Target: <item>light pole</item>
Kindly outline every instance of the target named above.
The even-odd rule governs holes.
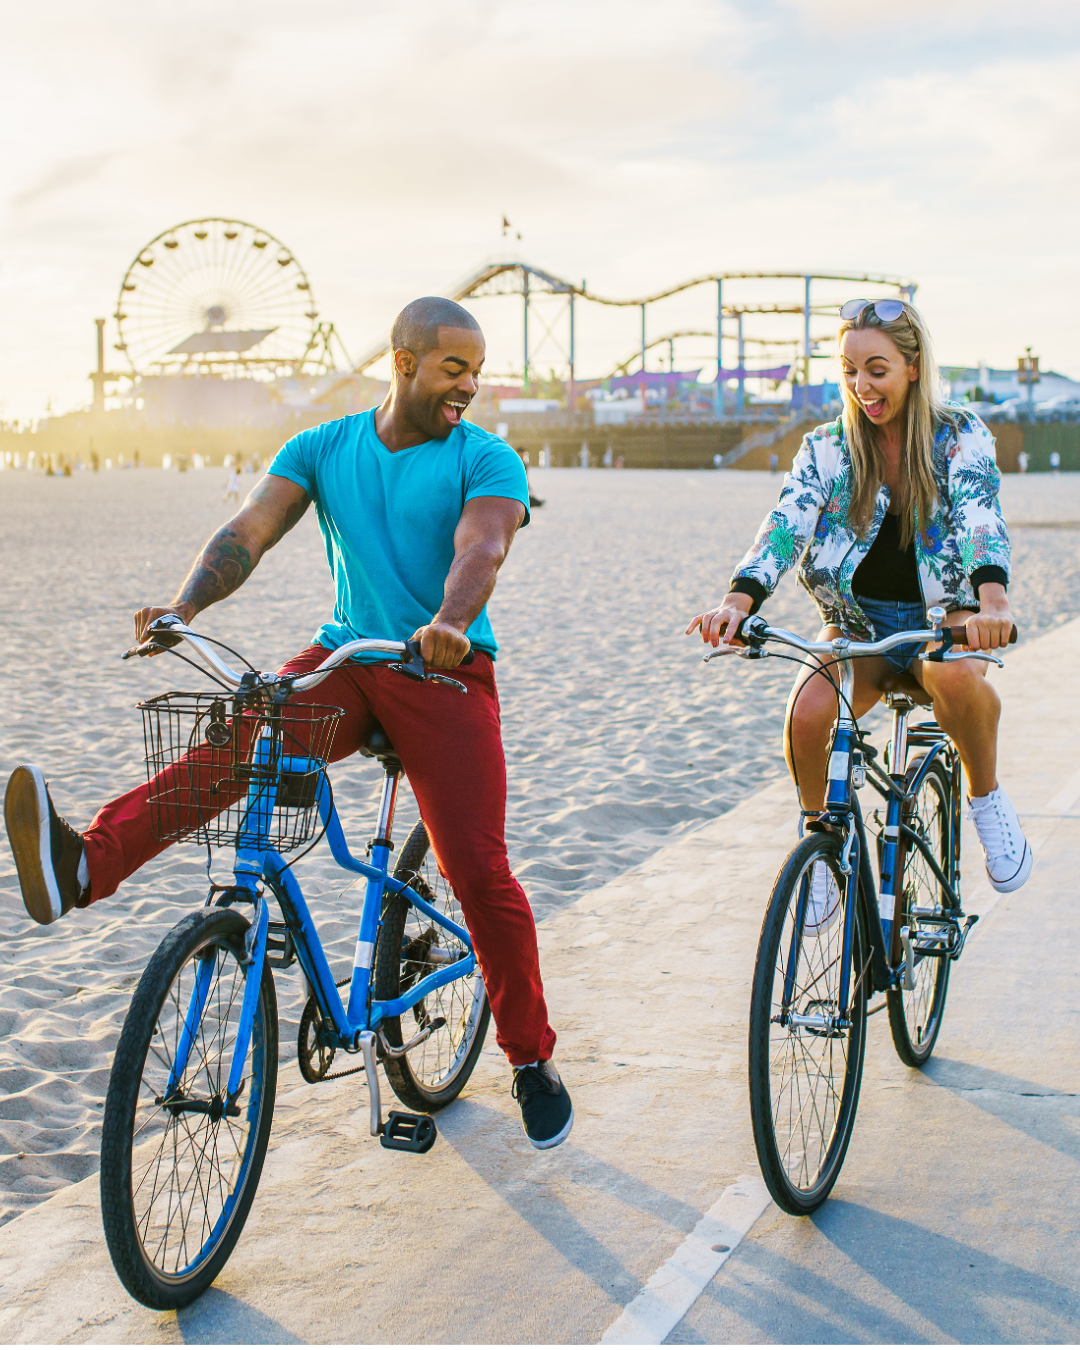
[[[723,411],[723,399],[722,378],[723,360],[722,341],[723,335],[722,331],[723,313],[722,278],[717,278],[717,359],[718,367],[716,383],[715,404],[715,414],[718,420],[722,419]]]
[[[528,393],[530,376],[529,365],[529,273],[527,267],[522,271],[523,279],[523,393]]]
[[[1018,383],[1027,386],[1027,411],[1029,418],[1034,418],[1034,385],[1040,381],[1039,364],[1039,358],[1031,356],[1031,349],[1029,345],[1026,349],[1026,355],[1018,358]]]

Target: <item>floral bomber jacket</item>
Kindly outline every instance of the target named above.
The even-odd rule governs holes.
[[[840,418],[806,434],[774,509],[764,521],[753,544],[731,577],[760,602],[774,591],[784,573],[799,561],[799,580],[815,600],[825,624],[834,625],[856,640],[874,640],[872,625],[854,599],[851,580],[882,525],[891,495],[883,483],[877,495],[872,525],[862,540],[848,522],[853,482],[851,462]],[[914,538],[924,606],[943,605],[947,610],[978,607],[972,575],[987,567],[1009,571],[1010,541],[998,498],[1000,479],[991,432],[982,421],[957,404],[948,404],[956,425],[943,421],[938,428],[932,459],[938,498],[924,538],[921,527]]]

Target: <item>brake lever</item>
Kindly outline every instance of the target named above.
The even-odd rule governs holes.
[[[434,681],[451,684],[462,692],[468,693],[467,687],[454,679],[426,672],[420,642],[411,639],[404,644],[408,660],[392,663],[389,668],[416,682]],[[471,665],[474,659],[474,651],[470,650],[460,665]]]
[[[425,682],[433,682],[450,686],[465,694],[469,692],[466,686],[462,683],[450,677],[436,673],[432,673],[425,676]]]
[[[155,655],[163,651],[178,646],[183,640],[182,635],[173,633],[168,630],[177,624],[184,625],[177,615],[163,615],[152,623],[147,632],[154,636],[149,636],[123,653],[121,659],[127,660],[135,656],[146,657]],[[175,623],[165,622],[174,619]]]
[[[973,659],[995,664],[1000,668],[1004,668],[1004,662],[1001,658],[986,652],[972,652],[964,649],[943,654],[937,654],[929,653],[920,655],[919,659],[941,663],[949,663]]]

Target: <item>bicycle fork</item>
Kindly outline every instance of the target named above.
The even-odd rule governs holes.
[[[824,817],[835,827],[843,831],[839,868],[845,880],[844,920],[840,978],[837,994],[837,1013],[839,1027],[848,1023],[852,992],[850,979],[855,917],[861,862],[862,842],[856,824],[852,800],[852,758],[856,742],[856,728],[851,712],[854,684],[853,662],[846,656],[847,640],[840,637],[832,643],[840,681],[840,701],[826,773],[826,796]],[[785,980],[783,1008],[787,1013],[793,997],[811,884],[810,874],[802,876]]]

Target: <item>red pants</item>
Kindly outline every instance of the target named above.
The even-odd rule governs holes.
[[[346,712],[336,730],[329,759],[336,762],[358,751],[375,721],[382,725],[403,762],[440,865],[458,897],[475,946],[496,1025],[498,1044],[516,1066],[551,1057],[555,1042],[543,996],[534,919],[527,898],[509,868],[504,837],[506,782],[498,699],[491,659],[478,652],[474,663],[453,672],[470,689],[467,697],[444,686],[416,683],[383,666],[348,664],[336,669],[317,687],[295,696],[295,701],[339,706]],[[144,784],[102,807],[84,836],[93,901],[113,894],[122,881],[167,847],[153,837],[147,788]],[[315,645],[285,665],[281,674],[314,669],[329,653]]]

